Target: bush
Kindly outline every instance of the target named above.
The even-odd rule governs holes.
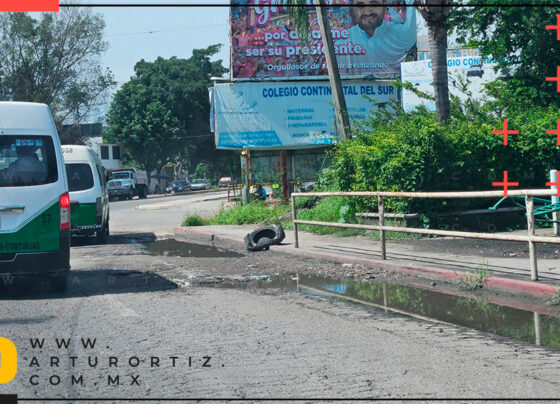
[[[232,225],[255,224],[277,224],[281,222],[281,217],[291,210],[290,205],[282,204],[269,206],[259,200],[245,205],[239,205],[231,209],[222,209],[215,218],[210,221],[210,224],[219,225]]]
[[[394,104],[395,112],[390,114],[382,108],[356,129],[352,140],[344,141],[337,145],[332,153],[332,166],[322,174],[319,182],[325,188],[338,191],[468,191],[501,189],[492,186],[492,182],[503,180],[503,171],[508,170],[509,180],[519,182],[521,188],[545,188],[549,170],[557,166],[559,148],[554,137],[544,131],[556,128],[557,109],[553,107],[528,107],[522,102],[507,102],[507,115],[499,116],[506,109],[499,100],[482,105],[469,101],[462,105],[455,101],[452,106],[452,116],[447,123],[438,122],[434,113],[423,108],[407,113]],[[386,202],[386,210],[405,213],[418,212],[429,214],[436,211],[487,207],[493,202],[488,199],[457,199],[449,200],[403,199],[389,198]],[[373,198],[352,198],[348,201],[354,211],[368,211],[376,209],[377,201]],[[508,127],[519,131],[519,135],[510,135],[507,147],[503,145],[503,136],[491,134],[494,129],[503,129],[503,118],[508,118]]]
[[[200,226],[204,225],[204,220],[199,216],[193,215],[195,216],[190,216],[186,218],[185,219],[182,225],[183,226],[188,226],[186,227],[193,226]]]

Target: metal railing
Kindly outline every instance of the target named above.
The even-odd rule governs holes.
[[[308,225],[367,230],[379,230],[381,259],[386,260],[386,240],[385,231],[457,237],[481,239],[528,242],[531,276],[531,280],[538,280],[537,256],[535,249],[535,243],[547,243],[560,244],[560,237],[535,236],[534,202],[532,197],[541,196],[547,196],[551,197],[557,195],[554,189],[533,190],[508,190],[508,196],[524,196],[527,214],[527,225],[528,235],[498,234],[416,228],[385,226],[384,218],[384,198],[394,197],[403,198],[431,198],[435,199],[456,198],[499,198],[504,196],[502,191],[449,192],[332,192],[292,193],[292,213],[295,237],[295,248],[299,248],[298,225]],[[333,197],[331,196],[354,197],[378,197],[378,205],[379,225],[371,225],[300,220],[297,219],[297,207],[295,202],[297,197]]]
[[[241,197],[241,192],[242,186],[239,184],[229,184],[227,187],[227,196],[228,202],[231,202],[232,201],[231,194],[233,191],[233,198],[237,198],[238,196]],[[236,191],[238,191],[237,193],[236,195]]]

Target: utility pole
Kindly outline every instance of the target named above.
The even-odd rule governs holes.
[[[324,0],[315,0],[317,16],[324,48],[327,64],[329,80],[331,86],[336,118],[336,128],[343,140],[351,138],[351,130],[349,117],[342,86],[334,46],[334,44],[328,18],[327,7],[324,3]]]
[[[287,151],[285,150],[281,150],[280,153],[280,164],[281,178],[283,198],[283,201],[287,203],[289,195],[288,185],[287,166]]]

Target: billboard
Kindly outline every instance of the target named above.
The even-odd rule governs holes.
[[[485,84],[503,76],[505,72],[501,70],[495,71],[496,61],[489,57],[485,58],[480,56],[466,56],[468,57],[448,58],[448,78],[450,94],[457,96],[463,101],[467,99],[467,95],[461,90],[461,83],[466,84],[467,90],[471,93],[474,100],[481,100],[484,95],[483,90]],[[428,94],[434,95],[431,60],[424,60],[422,61],[402,63],[401,67],[402,73],[402,81],[412,83],[416,89]],[[410,111],[414,109],[418,106],[423,105],[429,109],[435,111],[435,102],[419,97],[410,90],[403,89],[402,100],[403,107],[405,111]]]
[[[294,22],[290,17],[286,0],[234,0],[230,9],[231,37],[231,72],[233,80],[264,79],[288,79],[324,76],[328,75],[322,40],[314,6],[309,7],[310,34],[307,41],[300,41]],[[416,12],[414,7],[396,6],[388,8],[387,3],[397,3],[401,0],[330,0],[328,11],[338,65],[342,76],[347,78],[356,77],[388,78],[400,76],[400,63],[406,60],[416,60]],[[413,0],[406,0],[406,4],[412,4]]]
[[[250,82],[227,84],[216,84],[213,93],[214,123],[216,147],[220,149],[267,149],[296,148],[331,145],[339,141],[335,127],[335,116],[332,100],[331,88],[328,81],[299,81],[297,82]],[[343,86],[346,102],[351,119],[365,119],[371,110],[375,109],[378,103],[386,104],[390,99],[397,99],[397,92],[390,81],[362,81],[346,81]]]

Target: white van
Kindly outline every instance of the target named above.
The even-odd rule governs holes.
[[[0,102],[0,277],[4,274],[52,274],[51,284],[54,289],[63,290],[66,284],[66,273],[70,268],[70,203],[66,173],[59,139],[54,121],[49,108],[42,104],[11,102]]]
[[[109,233],[109,199],[105,172],[101,161],[93,149],[86,146],[76,145],[63,145],[62,151],[66,167],[70,195],[71,217],[71,236],[77,236],[81,235],[88,236],[96,236],[98,243],[104,243]]]

